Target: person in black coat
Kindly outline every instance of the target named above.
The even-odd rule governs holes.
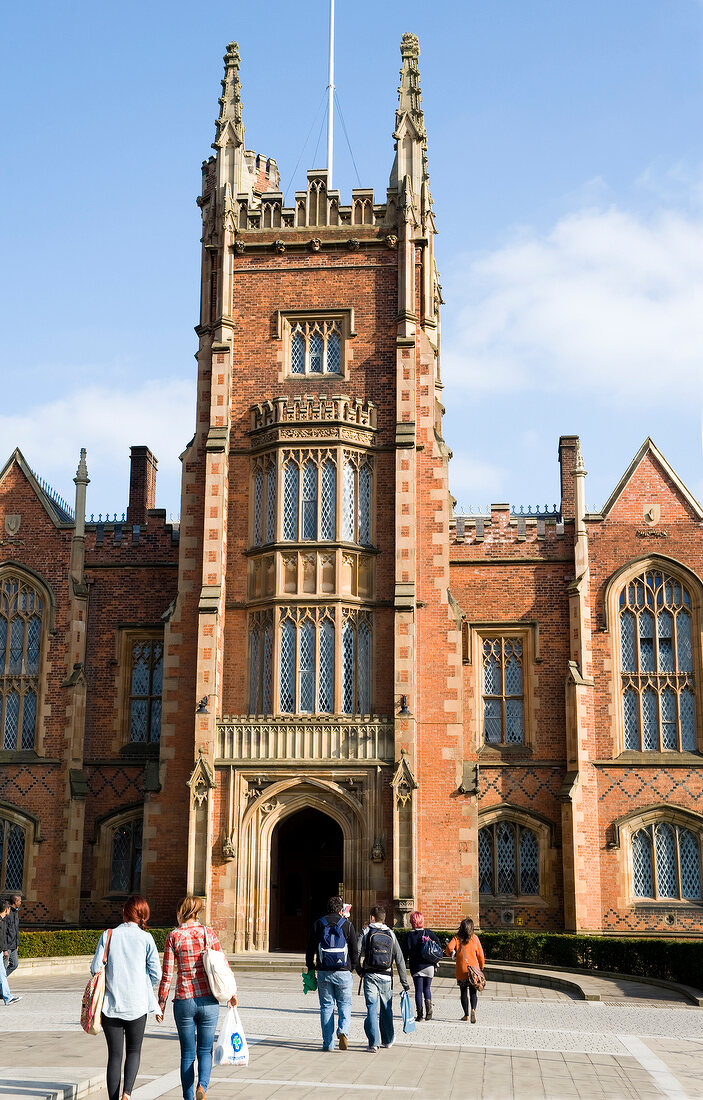
[[[431,986],[435,971],[435,964],[428,961],[422,957],[422,949],[423,939],[427,937],[438,944],[441,952],[441,945],[436,935],[430,929],[425,929],[423,913],[415,910],[410,916],[411,930],[407,935],[405,943],[405,952],[415,987],[416,1019],[419,1022],[423,1020],[423,999],[424,1001],[424,1020],[431,1020],[433,1012],[432,1005]]]
[[[11,994],[5,970],[5,958],[7,954],[7,928],[6,919],[7,915],[10,910],[10,903],[9,899],[0,899],[0,997],[5,1004],[11,1004],[19,1000],[20,998]]]

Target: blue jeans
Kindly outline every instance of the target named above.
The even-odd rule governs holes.
[[[5,1003],[12,997],[6,975],[6,973],[3,954],[0,951],[0,995]]]
[[[9,956],[5,964],[6,974],[8,978],[18,967],[18,949],[9,950]]]
[[[353,982],[353,975],[349,970],[327,971],[317,970],[317,976],[323,1049],[328,1050],[332,1048],[334,1037],[334,1010],[336,1004],[338,1013],[337,1037],[341,1034],[349,1035],[351,1013]]]
[[[367,1009],[367,1013],[364,1023],[364,1028],[370,1047],[377,1047],[381,1044],[388,1045],[394,1041],[394,1029],[391,978],[381,974],[366,973],[363,980],[363,990]]]
[[[206,1090],[209,1083],[212,1066],[212,1053],[219,1012],[219,1004],[212,994],[193,998],[177,999],[173,1002],[174,1016],[181,1047],[180,1075],[184,1100],[194,1100],[194,1065],[197,1053],[198,1069],[198,1084]]]

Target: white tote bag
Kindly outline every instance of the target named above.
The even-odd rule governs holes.
[[[227,1065],[244,1066],[248,1065],[249,1057],[248,1045],[237,1009],[230,1007],[225,1015],[214,1050],[213,1060],[215,1065]]]
[[[226,1002],[236,995],[237,989],[235,977],[223,952],[210,946],[207,927],[205,933],[206,944],[203,953],[203,963],[212,995],[220,1002]]]

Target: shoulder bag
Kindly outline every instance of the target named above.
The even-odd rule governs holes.
[[[212,995],[220,1002],[226,1002],[236,995],[237,990],[236,981],[227,959],[222,950],[218,950],[210,945],[207,926],[205,932],[205,948],[203,952],[203,964]]]
[[[464,944],[461,948],[467,971],[467,978],[469,983],[477,992],[481,992],[485,988],[486,982],[485,974],[479,969],[469,964],[466,954]]]
[[[101,1016],[105,990],[105,967],[107,961],[112,929],[108,929],[101,968],[96,974],[92,975],[86,986],[82,999],[80,1019],[81,1026],[86,1033],[94,1035],[99,1033],[102,1029]]]

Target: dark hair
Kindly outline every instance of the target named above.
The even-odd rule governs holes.
[[[466,918],[462,920],[457,933],[457,937],[460,942],[464,944],[468,943],[474,933],[474,921],[470,918]]]
[[[20,903],[22,900],[22,895],[19,893],[12,893],[9,898],[11,905],[14,903]]]
[[[9,898],[3,897],[0,901],[0,912],[4,912],[11,908],[11,903]]]
[[[336,895],[331,897],[330,897],[327,903],[327,912],[339,914],[343,906],[343,900],[341,896]]]
[[[137,923],[142,930],[146,930],[146,926],[150,916],[150,908],[145,898],[136,894],[131,896],[125,901],[122,912],[123,921]]]
[[[386,911],[383,906],[377,905],[372,908],[370,914],[374,921],[380,922],[384,922],[386,915]]]

